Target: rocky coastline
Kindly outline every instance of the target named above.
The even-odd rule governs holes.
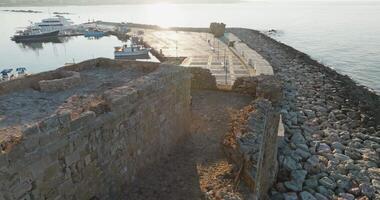
[[[363,199],[380,199],[380,97],[366,88],[358,85],[347,76],[341,75],[334,70],[319,63],[308,56],[257,31],[247,29],[233,28],[228,30],[233,33],[249,46],[268,60],[273,67],[275,74],[283,83],[283,101],[280,109],[285,127],[285,139],[280,142],[279,159],[280,169],[278,175],[277,182],[270,191],[271,199],[283,199],[287,200],[298,199],[306,200],[323,199],[339,199],[344,200]]]

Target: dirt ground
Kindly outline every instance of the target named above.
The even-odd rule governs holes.
[[[230,120],[237,112],[252,101],[251,97],[235,93],[215,91],[193,91],[192,96],[192,114],[191,118],[192,122],[190,135],[185,139],[183,143],[178,145],[167,158],[162,159],[161,162],[149,167],[138,175],[134,184],[127,189],[127,199],[133,200],[142,199],[179,200],[218,199],[246,199],[247,190],[243,185],[239,186],[237,191],[234,191],[234,180],[237,169],[227,162],[222,150],[221,145],[222,136],[228,131]]]

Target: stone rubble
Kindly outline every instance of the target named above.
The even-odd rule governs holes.
[[[244,29],[230,29],[233,33],[266,58],[274,68],[276,76],[284,82],[284,94],[281,109],[282,118],[285,125],[285,140],[280,142],[279,157],[280,170],[278,176],[277,182],[270,191],[271,199],[283,199],[287,200],[300,199],[339,199],[344,200],[363,199],[380,199],[380,149],[379,96],[369,92],[362,87],[356,85],[349,79],[324,66],[313,61],[304,54],[277,42],[257,32]]]

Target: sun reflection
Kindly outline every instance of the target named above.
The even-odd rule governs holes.
[[[161,3],[152,4],[148,6],[147,7],[146,12],[145,14],[148,21],[152,24],[156,24],[164,28],[172,27],[175,26],[179,26],[184,20],[181,11],[180,7],[178,5],[164,2],[159,2]]]

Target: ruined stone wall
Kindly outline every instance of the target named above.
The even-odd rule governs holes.
[[[282,96],[283,85],[281,81],[279,79],[274,76],[268,75],[258,75],[260,76],[248,77],[240,77],[235,81],[233,87],[232,85],[232,90],[236,92],[247,94],[248,94],[254,97],[260,97],[265,98],[269,100],[273,103],[278,104],[281,102]]]
[[[39,86],[41,91],[48,92],[58,91],[67,89],[75,86],[79,84],[81,80],[79,72],[69,71],[65,71],[61,70],[63,71],[59,71],[60,75],[63,78],[59,78],[51,80],[43,80],[39,81]]]
[[[113,60],[105,58],[98,58],[89,60],[76,64],[62,67],[56,70],[49,71],[31,75],[25,77],[3,82],[0,83],[0,95],[21,90],[28,88],[32,88],[36,90],[41,90],[39,82],[44,80],[48,80],[61,79],[62,77],[59,72],[62,71],[75,71],[80,72],[78,71],[86,70],[98,67],[126,68],[137,68],[143,72],[149,73],[157,69],[159,65],[159,63],[148,62],[134,61]]]
[[[228,158],[238,165],[240,168],[239,175],[256,196],[259,199],[267,199],[267,193],[276,178],[278,165],[277,158],[278,141],[283,138],[283,129],[279,129],[280,124],[281,125],[279,112],[273,107],[271,102],[263,98],[259,98],[244,109],[239,117],[232,123],[231,132],[226,135],[223,143],[224,150]]]
[[[192,76],[191,81],[191,88],[194,89],[217,89],[216,79],[215,76],[212,75],[210,70],[208,69],[203,68],[199,67],[187,67],[187,68],[190,72]]]
[[[162,156],[166,154],[170,148],[187,133],[189,125],[190,107],[190,75],[186,69],[170,66],[163,66],[151,73],[132,81],[126,85],[106,91],[103,96],[103,103],[96,106],[106,107],[106,109],[95,108],[82,113],[74,119],[70,110],[64,111],[24,128],[22,137],[15,141],[12,147],[2,148],[0,155],[0,199],[90,199],[96,197],[100,199],[121,199],[129,183],[140,177],[135,176],[138,171],[148,165],[152,164]]]

